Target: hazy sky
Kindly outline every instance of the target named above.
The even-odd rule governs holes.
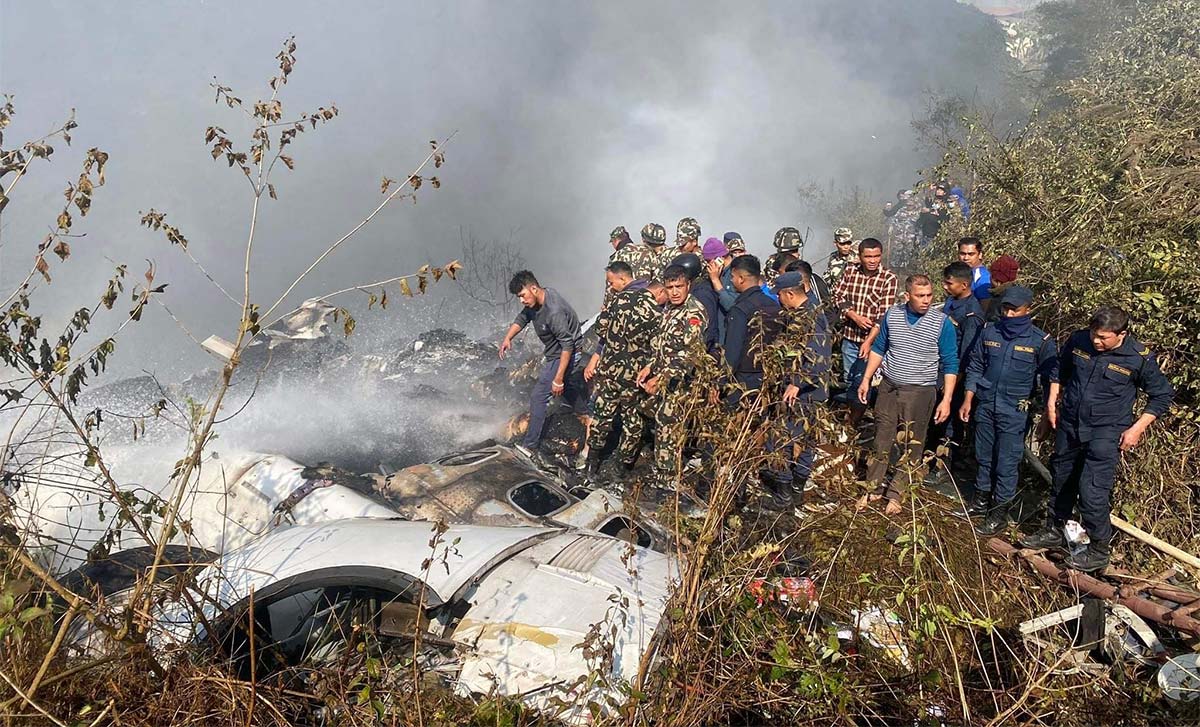
[[[18,111],[4,144],[46,133],[74,107],[79,125],[71,150],[58,143],[53,164],[36,167],[0,220],[0,279],[6,291],[22,276],[88,146],[111,152],[107,186],[98,190],[68,263],[55,263],[46,311],[58,315],[99,295],[111,260],[127,262],[138,277],[151,257],[169,286],[165,299],[198,335],[233,333],[237,312],[163,237],[138,226],[138,210],[159,209],[190,238],[193,253],[225,284],[240,289],[241,260],[248,223],[248,188],[240,174],[212,161],[202,141],[205,126],[222,125],[242,144],[250,122],[213,101],[213,76],[248,100],[265,95],[281,40],[294,33],[299,61],[283,96],[286,117],[333,101],[342,113],[331,125],[302,135],[293,148],[297,169],[276,174],[280,200],[265,205],[254,261],[256,301],[268,303],[315,255],[378,203],[381,176],[402,177],[428,152],[427,141],[458,131],[440,175],[443,187],[387,211],[298,291],[297,299],[455,258],[461,227],[484,239],[516,234],[534,271],[585,311],[598,302],[609,229],[623,223],[634,233],[651,219],[669,228],[683,215],[697,216],[706,236],[738,229],[755,252],[769,253],[771,235],[780,225],[813,226],[821,249],[829,231],[801,216],[795,188],[805,178],[871,186],[882,200],[912,181],[925,160],[915,155],[910,121],[923,109],[926,88],[971,93],[996,82],[991,57],[978,50],[999,38],[990,18],[950,0],[837,0],[743,4],[707,2],[453,2],[423,3],[61,2],[0,0],[0,91],[13,95]],[[119,368],[176,371],[196,360],[191,343],[159,309],[127,337]],[[360,320],[368,328],[417,312],[416,307]]]

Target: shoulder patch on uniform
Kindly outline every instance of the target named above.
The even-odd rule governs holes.
[[[690,317],[687,321],[688,324],[694,326],[700,326],[702,322],[698,317]]]
[[[1132,371],[1129,369],[1118,365],[1114,363],[1109,363],[1107,368],[1125,375],[1131,375]]]
[[[1090,360],[1090,355],[1078,349],[1072,349],[1073,356],[1074,355],[1085,360]]]
[[[1029,353],[1034,353],[1036,352],[1034,348],[1028,346],[1016,345],[1013,350],[1017,351]]]
[[[1000,347],[1003,345],[998,341],[988,340],[984,340],[983,342],[985,346],[994,347]]]
[[[1149,348],[1139,342],[1134,345],[1135,350],[1139,355],[1146,356],[1150,354]]]

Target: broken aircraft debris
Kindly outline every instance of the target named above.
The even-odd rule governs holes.
[[[197,573],[192,603],[204,603],[198,615],[183,596],[168,601],[158,611],[150,645],[164,656],[182,647],[198,647],[229,660],[234,670],[250,672],[250,644],[254,645],[257,678],[288,678],[289,667],[316,666],[329,659],[340,659],[352,642],[386,656],[413,655],[416,640],[425,669],[448,678],[460,694],[497,694],[517,698],[533,707],[572,723],[590,722],[589,701],[604,707],[621,699],[651,646],[679,568],[672,557],[598,533],[563,527],[503,527],[452,525],[440,534],[430,523],[391,519],[357,518],[283,527],[221,556]],[[75,635],[75,645],[95,656],[104,644],[85,624]],[[109,604],[121,601],[104,580],[80,575],[73,581],[109,592]],[[594,650],[606,651],[612,659],[594,658]]]

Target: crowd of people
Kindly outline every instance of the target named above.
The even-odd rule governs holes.
[[[1137,445],[1148,426],[1166,412],[1175,394],[1150,351],[1130,334],[1128,314],[1116,306],[1099,307],[1086,327],[1060,343],[1033,324],[1035,293],[1018,282],[1019,264],[1008,254],[987,265],[984,241],[965,236],[938,279],[918,272],[901,279],[883,263],[883,243],[870,236],[855,243],[851,229],[838,228],[823,276],[803,259],[803,238],[795,227],[783,227],[774,236],[774,252],[761,263],[735,231],[700,242],[701,226],[690,216],[678,222],[674,246],[659,223],[646,224],[636,242],[622,226],[612,231],[604,302],[595,326],[599,345],[587,356],[579,317],[563,296],[527,271],[516,272],[508,287],[524,306],[499,346],[501,358],[529,323],[545,346],[545,358],[531,396],[529,425],[520,448],[536,460],[550,403],[558,396],[589,423],[587,438],[576,465],[599,484],[617,482],[634,467],[647,425],[654,427],[654,486],[678,488],[681,456],[688,444],[686,406],[699,400],[731,411],[766,396],[780,405],[756,411],[776,424],[763,449],[774,454],[760,472],[767,508],[799,508],[814,464],[816,421],[840,418],[855,427],[873,407],[876,434],[867,456],[861,508],[880,502],[889,516],[901,512],[904,495],[921,482],[930,441],[947,443],[951,457],[978,463],[972,487],[964,487],[964,512],[980,535],[992,535],[1008,527],[1026,438],[1036,410],[1055,433],[1052,488],[1044,526],[1021,540],[1027,548],[1065,547],[1064,526],[1077,510],[1091,543],[1066,559],[1069,567],[1090,572],[1109,563],[1111,492],[1120,453]],[[764,377],[765,353],[783,346],[788,368],[782,377]],[[698,370],[715,366],[721,376],[700,381]],[[1139,392],[1147,397],[1140,416],[1133,416]]]
[[[945,222],[957,215],[966,220],[970,213],[970,204],[962,187],[949,180],[942,180],[927,186],[923,193],[917,189],[905,189],[897,192],[896,199],[885,204],[883,210],[886,226],[885,240],[891,261],[915,261],[938,233]]]

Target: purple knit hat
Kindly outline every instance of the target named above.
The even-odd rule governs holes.
[[[709,237],[705,242],[702,248],[702,253],[703,257],[706,262],[718,258],[723,257],[729,254],[727,246],[719,239],[714,237]]]

